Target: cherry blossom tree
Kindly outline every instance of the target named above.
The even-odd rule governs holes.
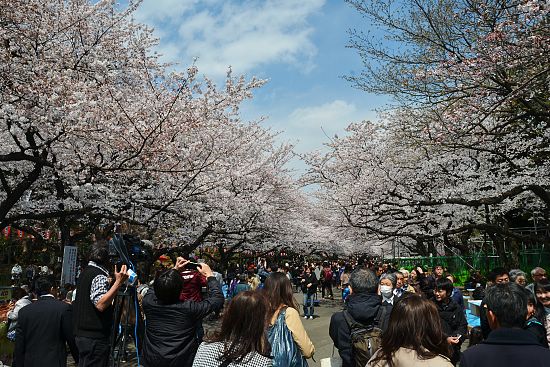
[[[385,122],[379,125],[364,123],[350,126],[348,137],[333,140],[326,155],[311,158],[311,179],[322,184],[323,206],[339,213],[349,226],[363,228],[369,234],[384,238],[401,238],[418,253],[434,252],[433,242],[438,241],[463,253],[472,251],[468,238],[483,233],[490,236],[499,254],[510,264],[516,264],[519,241],[548,242],[548,237],[540,234],[531,236],[512,228],[527,223],[537,211],[543,223],[548,224],[550,186],[547,154],[548,138],[549,56],[548,1],[445,1],[415,0],[400,2],[376,1],[348,1],[375,25],[386,31],[384,43],[374,34],[351,31],[351,44],[363,58],[365,68],[360,75],[348,78],[355,86],[370,92],[388,94],[394,97],[394,107],[384,115]]]
[[[62,244],[67,243],[70,229],[84,224],[92,228],[107,221],[118,221],[143,228],[146,234],[158,240],[194,248],[203,242],[223,239],[251,245],[264,238],[276,239],[288,222],[284,216],[298,206],[302,197],[284,165],[293,154],[289,145],[276,146],[273,133],[261,127],[260,122],[242,122],[238,106],[265,82],[254,78],[234,77],[229,69],[225,85],[219,87],[209,79],[198,79],[198,71],[193,65],[182,73],[170,71],[153,50],[157,42],[149,28],[132,20],[139,3],[132,2],[123,9],[111,1],[0,1],[0,10],[5,16],[0,24],[1,48],[1,77],[0,138],[3,143],[0,147],[0,228],[9,225],[22,228],[40,237],[34,226],[49,225],[63,229]]]

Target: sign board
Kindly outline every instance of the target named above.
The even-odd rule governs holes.
[[[77,264],[77,247],[73,246],[65,246],[64,249],[62,270],[61,277],[61,286],[68,283],[73,285],[76,284]]]
[[[0,290],[0,301],[10,301],[12,298],[12,288],[10,287],[1,287]]]

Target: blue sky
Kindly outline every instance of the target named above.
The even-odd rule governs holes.
[[[355,50],[347,48],[349,28],[367,29],[366,21],[352,8],[342,0],[278,0],[274,1],[172,0],[144,0],[138,12],[137,19],[154,27],[156,34],[160,39],[159,51],[167,61],[177,62],[184,69],[195,60],[200,73],[221,81],[230,65],[235,75],[256,76],[270,81],[256,93],[254,99],[243,106],[242,113],[244,119],[256,119],[261,116],[267,117],[265,125],[281,132],[279,139],[295,144],[295,152],[302,153],[321,148],[328,139],[326,135],[342,134],[348,123],[376,118],[375,108],[381,107],[388,102],[387,98],[368,94],[354,88],[340,76],[361,72],[361,61]],[[295,159],[290,165],[300,173],[305,168],[304,164]]]

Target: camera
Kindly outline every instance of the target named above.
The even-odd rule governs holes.
[[[190,270],[197,270],[197,268],[201,268],[202,267],[200,263],[194,262],[190,262],[185,265],[185,269]]]

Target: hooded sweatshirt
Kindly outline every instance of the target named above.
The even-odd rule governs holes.
[[[355,363],[351,343],[350,329],[344,317],[343,312],[337,312],[332,315],[329,328],[329,334],[343,361],[342,367],[355,367]],[[370,325],[374,323],[376,315],[381,304],[381,296],[371,293],[356,293],[349,295],[347,306],[347,310],[356,322],[366,325]]]

